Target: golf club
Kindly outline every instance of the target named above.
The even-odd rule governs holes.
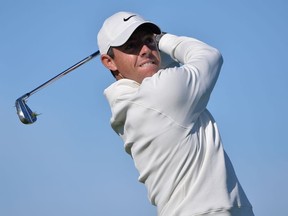
[[[25,94],[17,99],[15,103],[17,114],[21,122],[25,124],[30,124],[34,123],[37,119],[37,114],[30,109],[26,103],[28,98],[33,94],[52,83],[61,78],[67,74],[85,63],[89,61],[95,57],[100,54],[99,50],[92,54],[72,66],[54,77],[44,83],[33,90]]]

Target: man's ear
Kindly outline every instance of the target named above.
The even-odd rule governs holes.
[[[117,70],[117,66],[116,66],[114,61],[109,55],[105,54],[101,55],[101,61],[104,66],[111,71],[115,71]]]

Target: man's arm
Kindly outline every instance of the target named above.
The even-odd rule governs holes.
[[[158,74],[157,88],[162,89],[159,96],[164,100],[161,100],[162,106],[166,106],[165,110],[176,117],[175,119],[186,122],[188,116],[190,116],[189,120],[190,122],[195,120],[204,109],[205,111],[211,93],[218,77],[223,61],[222,56],[218,50],[196,39],[188,37],[180,37],[170,34],[166,34],[159,40],[159,47],[160,51],[167,53],[175,60],[181,63],[182,67],[165,69]]]

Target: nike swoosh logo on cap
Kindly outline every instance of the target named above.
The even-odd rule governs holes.
[[[137,15],[132,15],[126,18],[123,18],[124,22],[128,21],[129,19]]]

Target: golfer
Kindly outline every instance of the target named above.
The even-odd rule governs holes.
[[[210,95],[217,80],[223,60],[218,50],[194,38],[174,35],[169,33],[163,34],[157,25],[144,19],[135,13],[125,12],[118,12],[105,20],[97,38],[103,65],[111,71],[116,81],[104,91],[111,108],[111,125],[114,130],[123,140],[126,152],[131,155],[139,174],[139,181],[145,184],[150,202],[157,207],[158,216],[254,216],[252,208],[237,178],[232,165],[223,148],[219,131],[214,119],[206,108]],[[178,67],[162,67],[160,52],[169,55],[173,61],[180,63]]]

